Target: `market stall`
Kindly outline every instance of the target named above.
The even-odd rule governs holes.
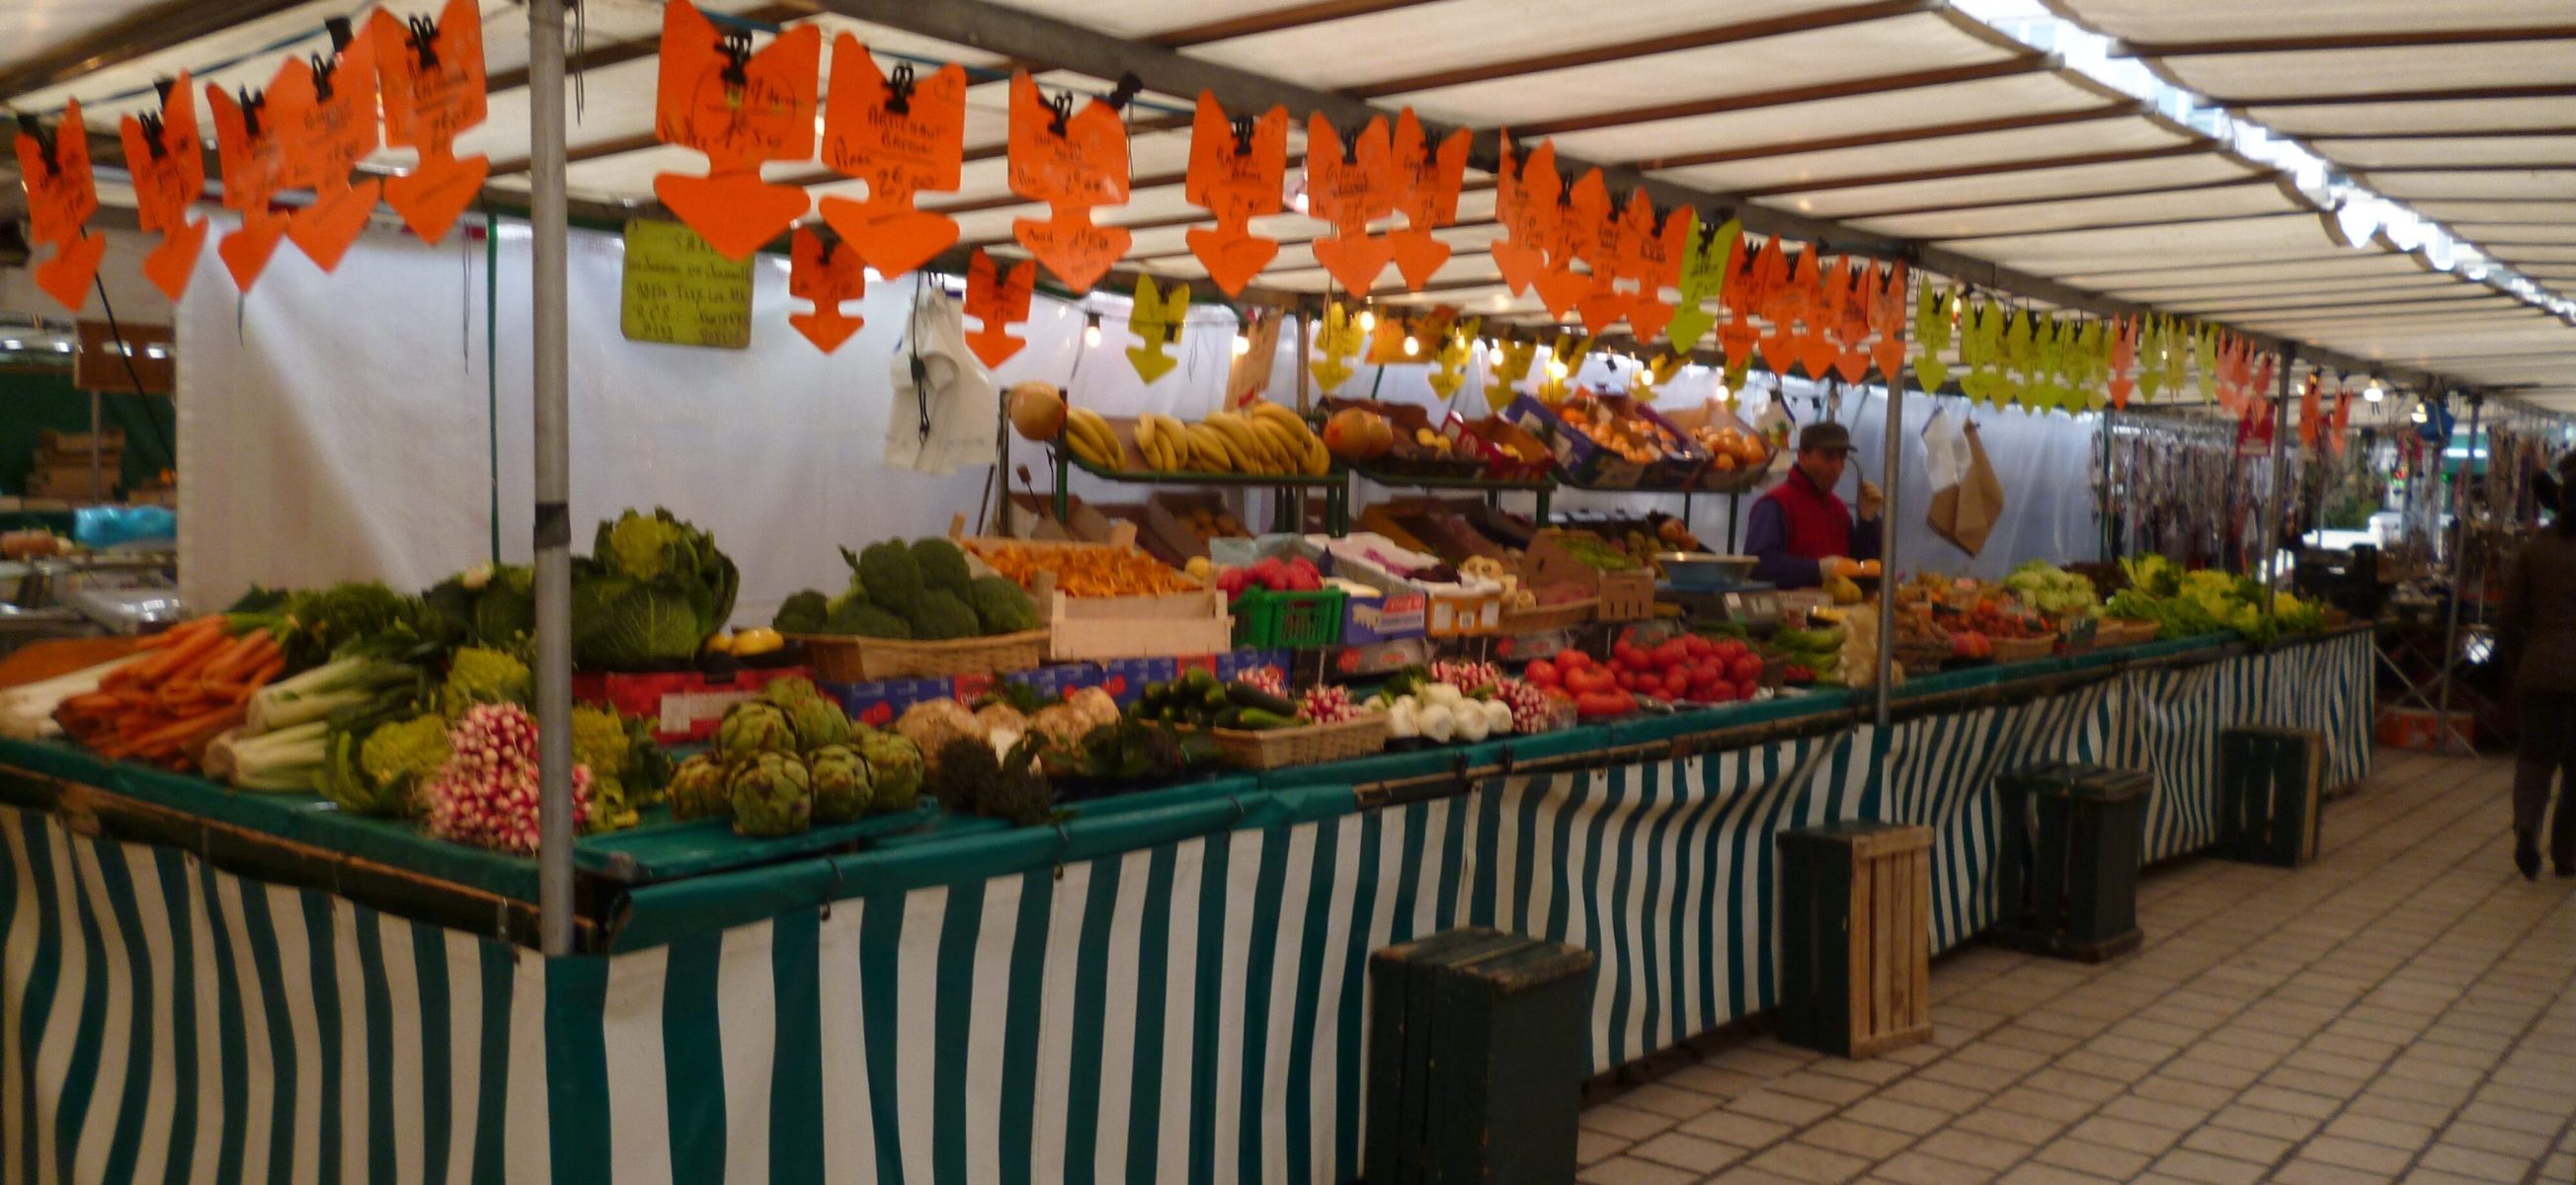
[[[1085,1164],[1105,1176],[1345,1177],[1357,1166],[1364,959],[1387,943],[1469,922],[1521,930],[1598,950],[1589,1060],[1602,1072],[1774,1003],[1770,835],[1789,827],[1861,817],[1935,826],[1933,945],[1965,942],[1991,918],[1997,772],[2049,759],[2102,761],[2156,772],[2147,859],[2170,860],[2216,841],[2215,737],[2222,726],[2256,722],[2319,729],[2337,786],[2367,773],[2368,637],[2345,633],[2260,651],[2208,638],[1926,679],[1906,691],[1885,733],[1847,695],[1786,700],[1193,784],[1102,803],[1043,829],[944,824],[872,849],[605,888],[585,872],[585,955],[540,960],[518,947],[535,882],[527,859],[461,860],[338,825],[295,799],[253,798],[54,746],[1,744],[13,942],[24,943],[12,1108],[35,1108],[19,1164],[183,1166],[194,1176],[253,1176],[262,1163],[338,1163],[354,1177],[394,1162],[497,1177],[500,1166],[552,1165],[555,1180],[650,1180],[727,1171],[805,1178],[1053,1179]],[[49,1067],[94,1066],[88,1095],[51,1095]]]
[[[2280,287],[2415,286],[2468,248],[2419,222],[2379,238],[2352,225],[2381,199],[2193,103],[2053,44],[2070,32],[1938,6],[1797,4],[1736,24],[1644,5],[1578,38],[1440,6],[1117,5],[594,3],[572,47],[562,0],[509,9],[317,1],[106,31],[0,73],[17,118],[39,287],[76,309],[108,230],[158,237],[144,273],[177,304],[184,624],[0,687],[1,1159],[12,1179],[828,1180],[1348,1179],[1360,1170],[1370,954],[1453,925],[1496,925],[1593,953],[1585,1068],[1606,1074],[1781,1002],[1774,837],[1793,826],[1871,819],[1933,828],[1930,946],[1952,950],[1997,921],[2003,776],[2049,761],[2093,761],[2149,774],[2142,866],[2210,850],[2220,839],[2217,734],[2247,724],[2313,731],[2332,788],[2368,774],[2374,669],[2367,630],[2292,590],[2277,562],[2298,489],[2346,434],[2328,369],[2443,399],[2475,366],[2384,364],[2375,325],[2266,305]],[[1797,467],[1797,430],[1827,421],[1886,500],[1883,552],[1806,547],[1814,589],[1748,581],[1738,511]],[[2471,314],[2502,343],[2576,307],[2487,260]],[[1840,63],[1836,80],[1755,90],[1788,61]]]

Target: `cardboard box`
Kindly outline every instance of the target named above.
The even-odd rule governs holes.
[[[1167,558],[1176,554],[1184,563],[1189,558],[1210,555],[1213,540],[1248,537],[1250,533],[1223,495],[1211,492],[1158,491],[1149,497],[1143,508],[1143,534],[1150,549]],[[1240,534],[1202,530],[1196,520],[1201,514],[1218,520],[1220,524],[1231,523]]]
[[[1522,586],[1536,589],[1568,584],[1584,588],[1600,600],[1595,617],[1604,621],[1638,620],[1652,616],[1655,587],[1653,573],[1642,567],[1626,572],[1604,572],[1584,562],[1557,541],[1569,535],[1590,533],[1553,529],[1538,532],[1521,558]]]
[[[1559,477],[1570,484],[1607,488],[1683,489],[1708,461],[1706,454],[1687,442],[1688,438],[1649,407],[1625,402],[1624,413],[1655,422],[1686,442],[1680,449],[1647,464],[1630,461],[1567,424],[1554,409],[1527,394],[1519,396],[1504,414],[1515,425],[1547,444],[1555,459]]]
[[[1092,505],[1077,496],[1070,499],[1065,521],[1058,522],[1054,516],[1054,502],[1051,494],[1016,492],[1011,497],[1013,508],[1006,534],[1010,537],[1038,541],[1107,542],[1113,533],[1114,521],[1103,509]]]

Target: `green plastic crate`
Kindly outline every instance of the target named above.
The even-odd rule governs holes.
[[[1308,592],[1278,592],[1251,588],[1231,602],[1234,645],[1239,648],[1307,648],[1339,645],[1342,635],[1345,593],[1339,588]]]

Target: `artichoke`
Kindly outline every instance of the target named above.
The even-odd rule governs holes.
[[[878,811],[907,811],[913,809],[923,782],[924,763],[920,749],[910,740],[897,733],[863,729],[854,739],[854,745],[871,770],[873,787],[871,806]]]
[[[794,755],[776,752],[764,752],[736,764],[726,779],[735,833],[748,836],[781,836],[801,833],[810,828],[813,804],[808,766]]]
[[[669,780],[668,795],[674,818],[682,820],[727,816],[731,814],[725,766],[711,754],[699,754],[687,758],[676,767]]]
[[[755,698],[785,710],[804,700],[826,698],[814,680],[797,675],[772,680],[765,684]]]
[[[808,751],[827,746],[837,746],[848,742],[851,736],[852,724],[840,705],[831,699],[815,695],[799,699],[784,708],[801,748]]]
[[[729,760],[745,758],[763,752],[794,753],[798,748],[796,731],[786,714],[772,704],[751,700],[735,704],[723,716],[716,734],[714,748],[719,755]]]
[[[835,744],[813,750],[805,757],[812,792],[814,822],[827,824],[852,822],[864,815],[871,806],[872,778],[869,766],[857,751],[845,745]]]

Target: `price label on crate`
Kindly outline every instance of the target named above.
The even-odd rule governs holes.
[[[731,260],[708,244],[698,233],[680,222],[637,218],[626,223],[621,312],[621,331],[629,340],[730,349],[746,349],[750,335],[752,260]]]

